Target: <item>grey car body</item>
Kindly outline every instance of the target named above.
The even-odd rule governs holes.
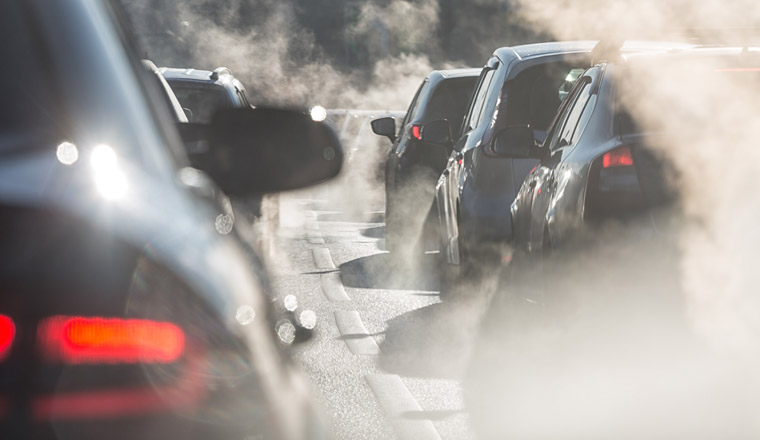
[[[590,65],[590,53],[596,43],[589,41],[579,42],[544,43],[502,48],[495,51],[483,69],[462,125],[461,136],[455,143],[447,165],[436,184],[436,196],[440,226],[441,250],[449,264],[460,264],[463,255],[470,257],[477,253],[489,251],[511,239],[511,226],[509,222],[509,208],[525,176],[536,164],[537,160],[496,157],[486,151],[491,145],[497,131],[511,125],[529,124],[540,138],[547,128],[560,103],[565,79],[573,70]]]
[[[626,87],[619,80],[621,72],[633,65],[641,69],[661,69],[663,76],[688,70],[687,66],[700,67],[700,61],[710,69],[716,60],[740,67],[717,74],[722,75],[742,74],[757,79],[757,54],[738,47],[684,47],[668,52],[631,54],[617,62],[601,63],[587,70],[581,77],[562,111],[558,114],[545,144],[533,154],[541,159],[538,166],[528,175],[511,207],[511,217],[515,230],[514,245],[520,259],[530,262],[540,261],[553,251],[569,248],[571,243],[582,244],[585,228],[599,225],[611,219],[619,223],[642,219],[635,228],[627,226],[626,232],[639,237],[655,233],[661,235],[666,223],[657,210],[677,204],[677,191],[672,186],[677,180],[676,168],[648,144],[656,142],[657,133],[643,131],[623,109],[618,90]],[[727,101],[739,102],[741,98],[726,94]],[[626,163],[616,163],[614,157],[626,157]],[[710,121],[694,120],[694,127]],[[702,96],[697,91],[690,98]]]

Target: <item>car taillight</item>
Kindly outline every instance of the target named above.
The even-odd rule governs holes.
[[[12,319],[4,315],[0,315],[0,360],[3,360],[8,354],[12,345],[13,341],[15,337],[15,325]]]
[[[604,154],[602,160],[602,167],[605,168],[621,167],[626,166],[633,166],[633,160],[630,149],[626,146],[622,146],[614,149]]]
[[[120,319],[114,318],[53,316],[42,321],[38,328],[38,339],[43,355],[50,361],[74,364],[91,363],[170,363],[178,360],[185,349],[185,334],[179,327],[171,323],[137,319]]]
[[[417,124],[415,124],[411,126],[410,131],[412,137],[416,140],[422,140],[421,133],[421,125]]]

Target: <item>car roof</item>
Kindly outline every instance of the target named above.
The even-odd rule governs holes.
[[[504,61],[515,58],[522,60],[528,60],[546,56],[579,53],[587,53],[592,51],[599,41],[595,40],[584,40],[580,41],[546,42],[521,45],[509,47],[503,47],[496,50],[493,55]],[[694,44],[678,42],[635,40],[626,40],[621,48],[621,52],[664,52],[670,50],[692,48]]]
[[[569,53],[575,53],[590,52],[598,41],[566,41],[564,42],[548,42],[528,44],[508,47],[502,47],[494,51],[494,55],[503,61],[514,58],[525,60],[538,57],[550,55],[559,55]]]
[[[432,74],[438,74],[444,78],[457,78],[479,76],[482,69],[480,68],[461,68],[459,69],[436,70],[430,73]]]
[[[216,79],[212,77],[216,71],[212,71],[190,68],[178,68],[162,67],[157,70],[169,81],[175,81],[179,80],[186,81],[192,81],[219,84],[228,83],[235,80],[234,76],[228,71],[223,71],[216,75]]]
[[[434,70],[430,72],[426,78],[429,84],[433,85],[433,88],[437,87],[437,84],[447,80],[464,79],[471,79],[476,80],[479,76],[483,68],[465,68],[461,69]]]

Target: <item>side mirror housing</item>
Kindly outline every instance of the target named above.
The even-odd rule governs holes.
[[[535,145],[535,140],[533,130],[526,125],[508,127],[498,132],[495,137],[490,149],[491,154],[498,157],[519,158],[530,158]]]
[[[338,138],[326,124],[312,120],[307,112],[259,107],[223,109],[215,114],[210,124],[204,127],[199,124],[189,124],[179,131],[185,143],[199,142],[201,137],[205,137],[209,147],[188,152],[193,166],[206,172],[224,192],[231,196],[240,196],[297,189],[325,181],[337,175],[341,171],[343,155]]]
[[[387,137],[391,142],[395,142],[396,138],[396,134],[395,119],[391,117],[385,117],[377,119],[371,121],[371,127],[373,132],[378,135]]]
[[[423,125],[421,132],[422,141],[427,143],[447,145],[452,144],[452,138],[450,125],[449,121],[445,119],[436,120]]]

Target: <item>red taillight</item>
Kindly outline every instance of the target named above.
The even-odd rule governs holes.
[[[607,168],[629,166],[633,166],[633,159],[629,148],[625,146],[619,147],[604,154],[602,161],[603,168]]]
[[[0,360],[3,360],[8,354],[12,345],[13,341],[15,337],[15,325],[12,319],[4,315],[0,315]]]
[[[414,139],[418,140],[422,140],[421,133],[421,125],[416,124],[411,126],[411,134]]]
[[[55,316],[41,322],[38,329],[38,339],[43,353],[48,360],[74,364],[87,363],[169,363],[178,360],[184,351],[185,343],[185,333],[177,326],[171,323],[136,319],[92,318]]]

